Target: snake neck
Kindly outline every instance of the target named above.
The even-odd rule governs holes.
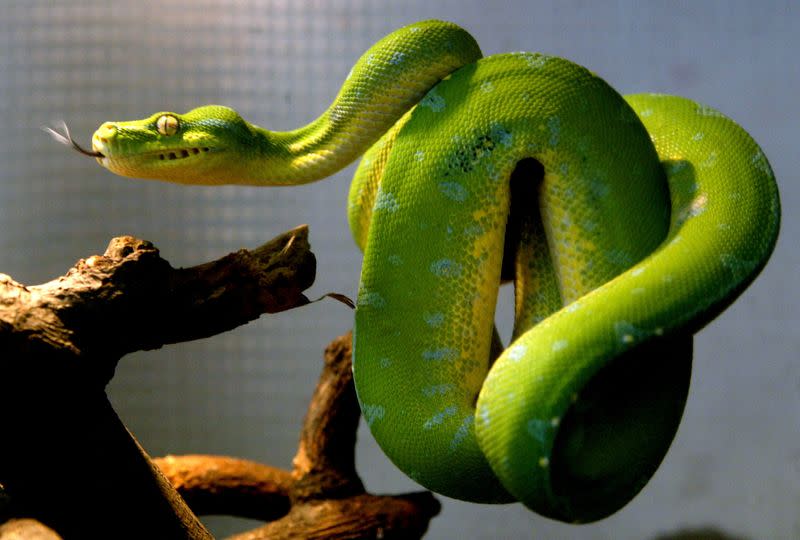
[[[362,154],[421,100],[438,82],[463,66],[475,63],[482,55],[477,43],[467,32],[454,24],[438,21],[422,21],[393,32],[375,44],[357,61],[330,107],[314,121],[296,130],[281,132],[267,130],[247,122],[233,109],[217,105],[202,106],[183,114],[160,112],[141,120],[104,123],[93,135],[93,153],[102,166],[119,175],[191,184],[293,185],[307,183],[327,177],[346,166]]]
[[[389,126],[378,125],[369,126],[352,118],[345,125],[332,119],[335,115],[334,106],[310,124],[292,131],[270,131],[254,127],[263,142],[260,146],[268,151],[251,153],[245,169],[254,175],[248,179],[255,183],[264,183],[272,185],[292,185],[309,183],[326,178],[345,167],[366,151]]]
[[[441,80],[463,66],[476,62],[482,55],[479,46],[467,32],[454,24],[437,21],[426,21],[408,26],[390,34],[368,50],[354,66],[330,107],[310,124],[292,131],[278,132],[251,126],[257,142],[249,150],[238,153],[242,162],[240,181],[244,183],[274,185],[302,184],[322,179],[345,167],[362,154],[411,109]]]

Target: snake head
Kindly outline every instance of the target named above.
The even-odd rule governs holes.
[[[239,154],[260,147],[255,141],[260,135],[234,110],[223,106],[209,105],[194,109],[184,114],[169,112],[159,112],[145,119],[132,121],[106,122],[97,129],[92,138],[92,148],[98,163],[118,175],[193,184],[221,184],[237,176],[237,167],[243,167],[243,159],[229,155],[234,149]]]

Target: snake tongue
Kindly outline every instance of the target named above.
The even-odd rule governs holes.
[[[70,146],[81,154],[91,157],[102,158],[106,157],[102,153],[93,148],[92,151],[87,150],[79,145],[71,136],[68,127],[65,122],[62,122],[63,134],[55,129],[48,126],[43,126],[42,129],[53,137],[57,141],[68,146]]]

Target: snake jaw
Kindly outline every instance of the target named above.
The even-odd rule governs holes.
[[[92,154],[100,165],[117,174],[134,177],[182,180],[182,171],[190,170],[188,166],[177,163],[183,160],[215,152],[218,148],[210,145],[211,141],[205,138],[177,136],[178,125],[176,117],[172,115],[162,114],[154,123],[149,121],[128,123],[106,122],[95,131],[92,138]],[[175,121],[168,125],[164,118],[171,118]],[[158,134],[152,132],[151,123],[156,126]]]
[[[103,145],[93,145],[97,158],[97,162],[106,169],[124,176],[147,178],[179,180],[182,171],[188,170],[191,175],[193,170],[180,162],[215,152],[215,148],[207,146],[192,146],[173,148],[165,148],[129,153]]]
[[[111,123],[105,123],[95,131],[92,137],[92,149],[98,156],[98,162],[105,167],[107,160],[107,156],[110,154],[108,146],[108,135],[112,135],[116,132],[116,128]]]

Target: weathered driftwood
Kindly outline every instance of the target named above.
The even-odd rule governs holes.
[[[194,510],[200,513],[223,513],[271,521],[263,527],[235,536],[232,540],[282,539],[393,538],[411,539],[421,537],[441,506],[428,491],[396,496],[374,496],[366,493],[354,467],[354,450],[356,431],[360,414],[353,389],[351,366],[351,341],[349,333],[333,341],[325,351],[325,364],[306,416],[292,473],[243,460],[214,456],[171,456],[154,460]]]
[[[232,458],[212,456],[172,456],[152,461],[119,420],[103,391],[123,354],[221,333],[260,316],[310,303],[302,292],[314,282],[315,260],[308,244],[306,227],[299,227],[252,251],[243,250],[209,263],[186,269],[173,269],[150,243],[130,237],[114,238],[104,255],[81,260],[63,277],[38,286],[25,286],[0,274],[0,496],[0,521],[10,519],[0,529],[0,538],[43,538],[56,533],[66,538],[211,538],[195,514],[222,513],[265,520],[271,523],[235,538],[297,538],[420,537],[440,506],[428,492],[386,498],[366,494],[355,471],[353,451],[359,414],[351,381],[349,335],[338,339],[327,349],[322,376],[309,409],[292,472]]]

